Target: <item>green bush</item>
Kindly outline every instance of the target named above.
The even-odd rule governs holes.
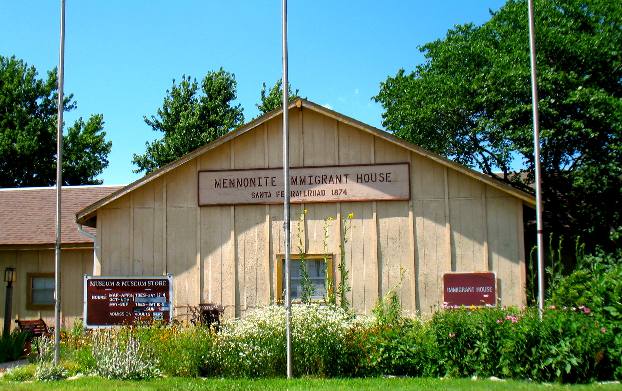
[[[517,320],[516,311],[508,311],[496,308],[488,309],[474,309],[462,308],[458,309],[441,310],[435,313],[429,325],[436,345],[436,358],[440,374],[444,376],[457,377],[468,377],[475,376],[486,377],[495,375],[499,373],[498,367],[501,354],[501,346],[508,333],[508,326]]]
[[[220,375],[238,377],[259,377],[284,376],[286,369],[285,333],[285,309],[281,306],[270,306],[253,311],[242,319],[234,320],[224,323],[214,348],[206,357],[206,367],[212,368],[214,375]],[[294,375],[336,376],[342,374],[349,364],[347,337],[351,326],[352,316],[338,307],[313,304],[292,306],[292,352],[295,371]]]
[[[416,319],[405,319],[392,325],[388,324],[377,323],[371,327],[363,328],[356,333],[361,346],[359,375],[373,376],[384,375],[407,376],[436,376],[438,372],[435,358],[437,354],[435,341],[426,324]]]
[[[61,365],[56,365],[50,362],[46,362],[37,364],[34,373],[34,379],[41,381],[54,381],[64,379],[67,377],[68,373],[66,369]]]
[[[0,363],[10,361],[16,360],[23,356],[24,352],[24,346],[27,335],[26,333],[17,330],[13,330],[11,333],[0,336]]]
[[[53,337],[49,336],[41,336],[33,340],[33,351],[37,352],[36,359],[36,364],[34,374],[34,379],[41,381],[53,381],[63,379],[68,376],[68,372],[62,365],[58,365],[52,362],[54,355],[54,344]]]
[[[622,252],[608,254],[598,250],[595,254],[581,257],[577,269],[569,275],[560,278],[554,282],[551,294],[551,304],[555,309],[574,308],[589,312],[611,338],[606,348],[606,352],[613,378],[622,379],[622,310]]]
[[[206,375],[212,372],[205,365],[205,358],[213,350],[215,335],[214,331],[206,327],[196,326],[186,326],[177,324],[172,326],[157,325],[139,328],[135,330],[136,337],[140,340],[143,347],[151,356],[156,357],[159,364],[159,369],[165,374],[172,376],[193,377]]]
[[[34,378],[36,367],[34,364],[30,364],[26,365],[20,366],[9,369],[4,375],[2,379],[10,381],[15,381],[19,382],[33,380]]]
[[[595,255],[588,255],[580,259],[578,268],[572,273],[555,281],[551,295],[551,303],[559,308],[585,306],[597,315],[608,321],[622,322],[622,254],[619,252],[615,254],[606,254],[598,251]]]
[[[611,360],[607,353],[607,347],[612,341],[612,334],[601,327],[594,317],[580,309],[576,310],[546,310],[541,322],[536,309],[525,311],[517,323],[511,325],[511,332],[506,335],[501,357],[502,374],[509,377],[539,381],[580,382],[611,378]]]
[[[133,328],[119,328],[121,329],[100,330],[92,334],[92,354],[95,360],[95,364],[94,373],[99,376],[111,379],[132,380],[148,379],[160,376],[157,360],[142,345],[139,339],[135,336]]]

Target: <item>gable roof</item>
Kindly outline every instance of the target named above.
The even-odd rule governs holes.
[[[0,248],[16,248],[34,246],[54,246],[56,238],[56,187],[36,187],[34,188],[22,188],[0,189]],[[86,245],[92,246],[92,240],[80,234],[77,229],[75,222],[75,213],[86,206],[122,188],[122,186],[63,186],[62,191],[61,229],[63,245],[77,246]]]
[[[309,109],[364,131],[387,141],[398,145],[419,155],[430,159],[444,166],[448,167],[513,196],[532,206],[535,205],[535,198],[530,194],[504,183],[499,180],[464,166],[435,153],[426,150],[414,144],[396,137],[389,133],[329,109],[305,99],[298,99],[289,105],[289,111],[295,107]],[[178,167],[235,138],[282,114],[282,107],[260,117],[191,152],[136,181],[90,205],[79,211],[76,215],[76,219],[79,223],[88,225],[92,223],[91,219],[95,216],[98,209],[112,202],[130,192],[162,176]]]

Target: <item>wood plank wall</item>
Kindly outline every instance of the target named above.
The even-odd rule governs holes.
[[[290,113],[290,161],[292,166],[362,164],[408,162],[411,168],[411,201],[358,202],[291,205],[292,252],[297,254],[299,246],[310,255],[324,253],[324,245],[338,261],[343,221],[352,212],[346,252],[351,288],[350,299],[357,312],[370,313],[378,299],[394,288],[398,291],[405,310],[410,313],[429,312],[442,304],[442,274],[451,271],[493,271],[497,273],[500,300],[503,305],[524,305],[525,275],[521,201],[471,178],[380,138],[311,110],[293,108]],[[201,302],[222,303],[228,316],[242,316],[248,310],[274,302],[276,296],[276,256],[283,253],[283,209],[281,205],[221,206],[197,207],[197,171],[208,170],[282,167],[281,117],[277,117],[132,192],[98,211],[98,240],[102,274],[130,274],[159,275],[169,272],[175,275],[175,306],[195,305]],[[328,216],[335,218],[329,225],[329,240],[324,244],[324,228]],[[304,210],[308,211],[302,224],[298,218]]]
[[[0,269],[3,273],[6,267],[16,267],[17,279],[13,286],[12,320],[18,317],[22,319],[37,319],[41,317],[49,326],[53,326],[54,320],[53,309],[45,310],[28,310],[27,305],[28,273],[54,273],[54,250],[49,248],[44,250],[0,250]],[[61,252],[61,297],[62,305],[61,322],[66,327],[71,327],[75,318],[82,317],[83,307],[83,274],[93,274],[93,249],[68,249]],[[0,325],[4,322],[4,308],[6,289],[5,283],[0,290]],[[12,322],[12,328],[16,324]]]

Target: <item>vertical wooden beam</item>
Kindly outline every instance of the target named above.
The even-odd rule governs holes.
[[[333,248],[332,252],[335,254],[335,258],[333,264],[332,262],[333,288],[334,294],[336,295],[337,284],[341,276],[339,272],[338,265],[341,260],[340,256],[341,234],[341,202],[336,203],[336,209],[335,224],[334,231],[336,240],[335,241],[336,248]],[[336,147],[335,151],[336,157],[336,163],[338,166],[341,162],[340,151],[340,124],[338,120],[334,140]]]
[[[520,298],[520,302],[522,306],[526,306],[526,257],[524,243],[524,235],[523,212],[523,206],[521,200],[517,200],[517,226],[519,266],[519,272],[520,286],[519,290]]]
[[[373,272],[370,270],[366,270],[367,261],[362,263],[365,268],[363,271],[363,285],[363,298],[365,301],[365,313],[369,313],[381,296],[382,298],[382,268],[381,266],[382,260],[379,253],[381,248],[378,244],[378,206],[375,200],[371,204],[372,231],[370,236],[374,237],[371,243],[371,255],[372,257],[376,275],[376,289],[367,289],[367,283],[368,279],[367,274]],[[372,136],[370,161],[372,165],[376,163],[376,136]],[[367,293],[369,290],[369,296]]]
[[[270,272],[271,268],[271,261],[270,256],[272,247],[271,238],[271,229],[270,206],[265,204],[264,214],[265,212],[265,219],[263,236],[264,244],[264,252],[260,270],[267,284],[264,284],[263,291],[261,295],[261,301],[258,300],[260,305],[266,305],[271,303],[273,295],[273,283]],[[267,123],[263,123],[264,135],[264,168],[269,168],[269,147],[268,128]]]
[[[204,274],[205,270],[205,266],[201,256],[201,209],[198,205],[198,199],[195,204],[196,212],[196,260],[197,266],[199,270],[199,293],[198,297],[199,303],[205,303],[205,279]],[[200,167],[199,158],[196,158],[195,161],[195,183],[198,184],[198,174]]]
[[[446,249],[445,247],[446,255],[446,261],[449,267],[445,270],[455,271],[455,263],[452,258],[451,241],[451,235],[450,212],[449,198],[448,175],[448,168],[444,166],[444,190],[445,212],[445,233]]]
[[[102,260],[101,247],[103,230],[101,229],[101,225],[98,218],[96,221],[96,234],[94,242],[94,256],[92,268],[92,275],[101,275],[101,258]],[[100,215],[101,208],[98,212],[98,215]]]
[[[129,259],[129,269],[130,275],[134,274],[135,267],[134,262],[135,264],[134,249],[134,195],[132,191],[129,195]]]
[[[162,274],[166,276],[168,268],[167,242],[168,238],[167,237],[167,211],[168,207],[167,200],[167,175],[164,175],[162,180],[163,184],[162,189],[163,193],[162,204],[163,211],[162,216],[163,222],[162,220],[163,237],[162,235],[163,255],[162,253],[163,269]]]
[[[304,156],[305,158],[304,149],[304,128],[303,115],[303,111],[302,107],[301,107],[298,113],[299,125],[300,136],[299,145],[300,161],[300,165],[303,166],[305,165]],[[291,135],[291,130],[289,134]],[[291,162],[290,160],[290,164],[291,166]]]
[[[488,231],[487,210],[487,190],[488,186],[486,184],[482,184],[481,200],[482,214],[483,243],[483,264],[487,271],[492,271],[491,266],[489,263]]]
[[[414,315],[419,309],[417,305],[417,294],[418,284],[416,272],[417,268],[417,246],[416,225],[414,213],[415,212],[414,199],[414,181],[412,180],[414,171],[414,161],[412,152],[409,152],[410,176],[409,181],[410,185],[409,216],[408,215],[409,221],[408,225],[409,231],[409,242],[411,246],[410,250],[411,262],[411,272],[407,277],[412,279],[411,290],[411,310]]]
[[[233,248],[233,281],[232,288],[233,286],[232,298],[234,298],[234,317],[240,317],[240,302],[238,282],[238,262],[237,245],[235,223],[235,207],[233,204],[230,208],[230,219],[231,227],[230,238]],[[235,151],[234,147],[235,139],[230,141],[230,163],[231,169],[235,169]]]

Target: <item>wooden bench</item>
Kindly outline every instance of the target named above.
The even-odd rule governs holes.
[[[33,339],[38,337],[51,335],[51,331],[48,327],[43,319],[31,320],[21,320],[17,319],[19,320],[15,320],[20,331],[27,333],[24,349],[25,354],[29,354],[31,351],[31,344]]]
[[[31,320],[21,320],[17,319],[19,320],[15,320],[21,332],[26,332],[31,334],[30,339],[32,339],[35,337],[45,336],[49,336],[51,333],[43,319]]]

